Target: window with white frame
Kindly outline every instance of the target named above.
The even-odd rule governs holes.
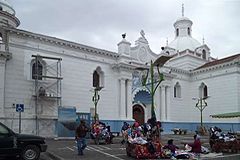
[[[199,87],[199,97],[201,98],[208,97],[208,88],[206,84],[202,83],[201,84]]]
[[[95,71],[94,69],[93,76],[93,87],[104,87],[104,73],[101,69],[100,67],[97,67]]]
[[[180,82],[177,82],[174,87],[174,98],[181,98],[181,87],[179,83]]]
[[[35,59],[34,58],[31,62],[31,67],[32,79],[36,79],[41,80],[44,78],[42,76],[46,74],[44,74],[45,72],[45,67],[46,63],[42,60],[38,60],[37,64]]]

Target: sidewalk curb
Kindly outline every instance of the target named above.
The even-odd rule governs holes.
[[[57,155],[51,152],[47,151],[46,154],[53,160],[65,160],[61,157],[60,157]]]

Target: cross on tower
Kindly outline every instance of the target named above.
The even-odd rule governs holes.
[[[184,17],[184,2],[182,5],[182,17]]]

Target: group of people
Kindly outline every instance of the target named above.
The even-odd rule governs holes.
[[[123,137],[122,144],[131,139],[130,141],[134,139],[135,138],[138,140],[133,143],[144,143],[141,138],[143,136],[147,137],[146,140],[160,140],[161,124],[162,123],[155,122],[150,119],[149,119],[147,123],[141,126],[138,122],[135,122],[132,126],[126,122],[125,121],[122,127],[122,133]],[[75,138],[77,142],[78,154],[79,155],[83,155],[83,151],[86,147],[87,146],[86,142],[86,138],[87,132],[91,131],[90,127],[87,126],[84,120],[81,120],[79,125],[76,129]],[[110,127],[108,127],[103,123],[97,121],[97,122],[92,125],[92,136],[96,136],[101,133],[105,134],[109,134],[109,143],[113,142],[112,141],[112,138],[110,134]],[[200,136],[198,135],[194,135],[194,142],[190,144],[187,145],[191,147],[191,152],[197,153],[201,153],[202,152],[201,147]],[[172,139],[170,139],[167,144],[163,147],[163,149],[167,149],[171,151],[171,156],[175,157],[176,153],[176,149],[180,148],[174,144]],[[139,138],[141,139],[139,142]]]
[[[158,141],[160,144],[160,134],[162,130],[161,127],[161,123],[154,120],[156,119],[149,119],[146,124],[141,125],[140,126],[138,122],[134,122],[132,126],[126,122],[124,122],[124,123],[121,130],[123,136],[123,140],[120,142],[123,144],[126,142],[133,144],[149,144],[154,141]],[[193,143],[184,143],[185,149],[186,149],[190,148],[189,152],[199,155],[199,153],[202,153],[202,148],[200,140],[200,136],[197,134],[193,136],[194,140]],[[180,148],[173,143],[173,139],[169,139],[167,144],[162,147],[163,150],[169,150],[170,152],[170,157],[183,156],[180,152],[176,152],[176,150]]]
[[[193,138],[194,138],[194,142],[192,143],[184,143],[184,145],[185,147],[190,146],[191,150],[190,148],[190,152],[197,154],[203,153],[202,152],[202,148],[200,140],[200,136],[196,134]],[[173,143],[173,139],[171,139],[167,141],[169,142],[164,146],[163,145],[163,149],[168,149],[170,152],[170,156],[173,157],[177,157],[176,150],[180,148]]]
[[[123,136],[123,140],[120,142],[123,144],[133,138],[144,137],[147,139],[156,140],[160,140],[160,135],[162,131],[161,124],[161,122],[156,120],[155,118],[150,118],[152,119],[148,119],[147,123],[145,123],[142,125],[141,126],[138,122],[134,122],[133,125],[131,125],[126,122],[125,121],[122,127],[121,132]]]
[[[96,121],[96,122],[92,124],[92,127],[91,138],[95,140],[95,143],[99,144],[99,141],[100,139],[106,141],[104,142],[108,144],[112,143],[113,136],[110,129],[110,126],[108,126],[104,123],[99,121]]]

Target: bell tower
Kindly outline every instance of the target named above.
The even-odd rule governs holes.
[[[16,28],[20,25],[20,21],[18,19],[15,15],[15,11],[11,5],[5,0],[0,0],[0,26],[2,26]]]
[[[15,18],[15,11],[11,6],[6,0],[0,0],[0,118],[4,117],[5,97],[5,92],[4,88],[5,84],[5,78],[7,62],[11,59],[12,59],[12,53],[9,52],[8,41],[8,39],[7,28],[17,28],[20,24],[20,22],[16,16]]]

